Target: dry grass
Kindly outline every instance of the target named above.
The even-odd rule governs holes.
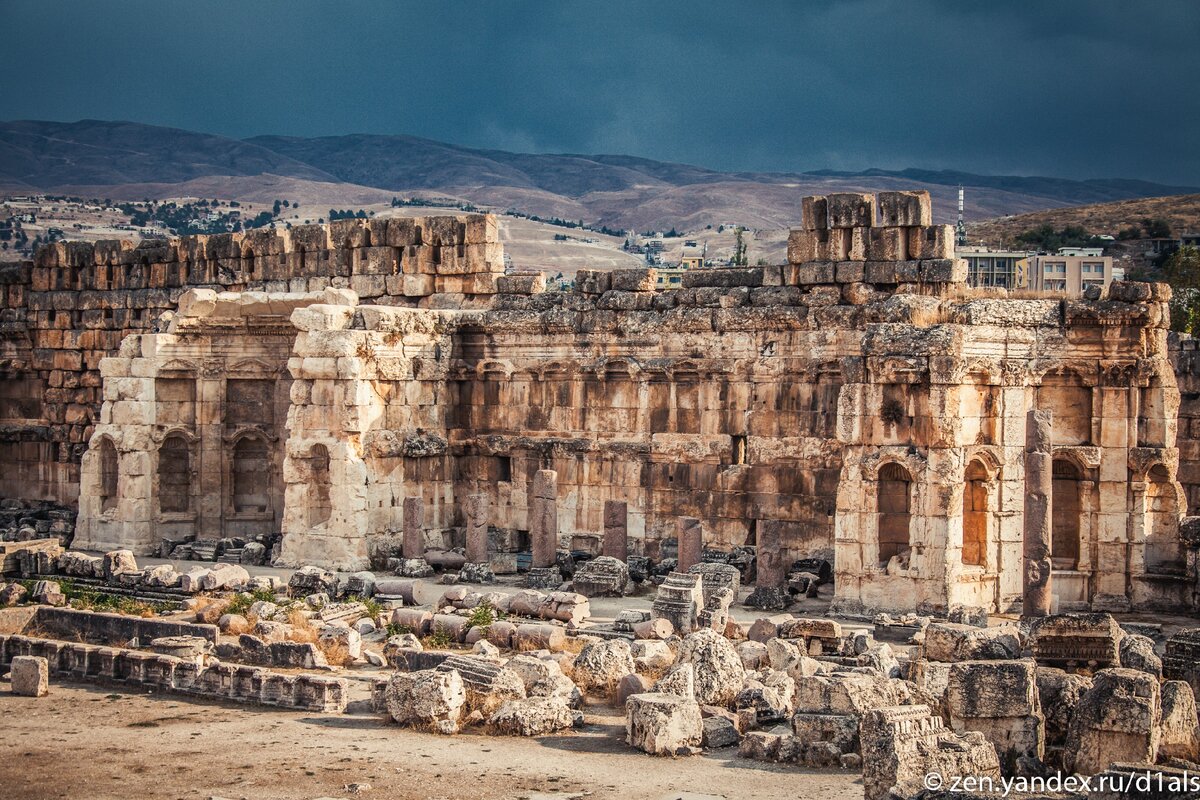
[[[287,617],[287,623],[292,627],[287,636],[288,641],[300,643],[318,643],[319,637],[317,629],[303,612],[299,609],[294,608],[289,611]]]
[[[202,604],[195,612],[196,622],[206,624],[217,624],[220,618],[225,612],[231,601],[229,598],[199,597]]]
[[[348,664],[352,661],[348,648],[342,643],[327,639],[316,641],[317,647],[324,655],[328,664],[335,666],[344,666]]]

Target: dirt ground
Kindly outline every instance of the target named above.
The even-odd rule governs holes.
[[[38,699],[12,696],[6,682],[0,688],[0,795],[9,800],[32,798],[104,799],[161,798],[243,798],[250,800],[335,798],[453,800],[610,798],[658,800],[704,800],[708,798],[783,798],[862,799],[861,776],[852,773],[818,772],[768,765],[737,758],[734,749],[683,759],[655,758],[632,751],[623,742],[623,719],[605,707],[590,708],[585,729],[573,734],[535,739],[465,735],[446,737],[410,731],[368,713],[325,715],[199,701],[167,694],[152,695],[83,684],[52,683],[50,696]],[[371,789],[355,793],[350,784],[370,784]]]

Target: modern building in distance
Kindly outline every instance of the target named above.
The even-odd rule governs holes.
[[[682,288],[682,275],[690,269],[702,269],[705,265],[704,251],[692,251],[686,243],[679,265],[667,265],[663,264],[657,267],[656,288],[660,290]]]
[[[1106,286],[1115,280],[1113,258],[1102,255],[1103,248],[1063,248],[1056,254],[1040,254],[1027,251],[1005,250],[991,250],[985,247],[961,247],[956,249],[956,256],[968,262],[968,284],[978,287],[1000,287],[1012,289],[1027,289],[1079,298],[1087,286],[1094,285]]]
[[[1085,288],[1092,286],[1108,286],[1113,280],[1113,258],[1101,255],[1102,249],[1065,248],[1055,255],[1037,255],[1032,257],[1028,289],[1064,294],[1071,297],[1081,297]]]
[[[1029,260],[1032,254],[1026,251],[996,251],[983,247],[968,246],[956,248],[956,256],[968,262],[968,282],[970,286],[981,287],[1023,288],[1028,285],[1029,271]]]

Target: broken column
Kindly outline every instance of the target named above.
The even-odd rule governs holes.
[[[652,619],[664,619],[669,621],[677,634],[686,635],[697,629],[699,612],[704,608],[702,585],[700,576],[686,573],[671,572],[659,587],[652,608]]]
[[[466,583],[491,583],[495,581],[495,576],[489,564],[488,555],[488,536],[489,498],[483,494],[474,494],[468,496],[464,505],[466,520],[466,562],[459,571],[459,581]]]
[[[562,580],[557,564],[558,530],[557,507],[557,473],[553,470],[537,470],[531,483],[528,502],[529,527],[532,550],[531,568],[527,577],[527,585],[531,588],[556,588]]]
[[[482,494],[474,494],[467,497],[465,505],[466,527],[466,555],[468,563],[486,563],[488,559],[488,523],[489,501],[487,496]]]
[[[1044,617],[1050,614],[1052,597],[1051,585],[1052,497],[1052,412],[1048,410],[1030,410],[1027,417],[1025,463],[1025,488],[1024,525],[1023,617]]]
[[[703,529],[699,520],[691,517],[678,517],[676,524],[678,548],[677,571],[686,573],[691,566],[700,563],[703,546]]]
[[[786,589],[787,569],[783,551],[782,522],[774,520],[764,520],[759,523],[756,553],[756,574],[755,589],[745,602],[745,606],[765,610],[782,610],[790,604],[790,597]]]
[[[603,509],[603,526],[602,555],[618,559],[623,562],[628,561],[628,510],[626,501],[606,500]]]
[[[421,497],[405,497],[403,504],[403,531],[402,550],[404,559],[421,559],[424,555],[424,536],[423,532],[424,518],[423,501]]]

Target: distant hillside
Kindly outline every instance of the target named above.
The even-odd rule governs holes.
[[[334,182],[339,180],[313,167],[254,144],[206,134],[134,123],[85,120],[74,123],[29,122],[0,123],[0,178],[45,189],[70,184],[119,185],[133,183],[175,183],[215,175],[244,176],[271,174]]]
[[[1166,219],[1174,236],[1187,232],[1200,232],[1200,193],[1162,197],[1142,198],[1056,209],[1005,217],[968,225],[968,237],[972,243],[981,242],[991,245],[1012,243],[1018,234],[1048,224],[1058,231],[1069,225],[1082,227],[1091,234],[1117,236],[1120,230],[1146,219]]]
[[[73,123],[0,122],[0,191],[74,193],[126,198],[182,196],[186,191],[222,190],[229,199],[259,200],[289,185],[309,204],[339,206],[359,198],[376,200],[381,193],[448,197],[491,207],[635,230],[698,229],[732,223],[760,229],[783,229],[800,221],[800,199],[807,194],[925,188],[933,195],[936,221],[949,222],[956,217],[958,184],[966,187],[967,219],[990,218],[1072,205],[1196,192],[1200,189],[1119,179],[1083,181],[1036,177],[989,176],[924,170],[786,173],[737,173],[621,155],[527,154],[468,148],[411,136],[353,135],[314,138],[262,136],[241,141],[219,136],[127,122],[85,120]]]

